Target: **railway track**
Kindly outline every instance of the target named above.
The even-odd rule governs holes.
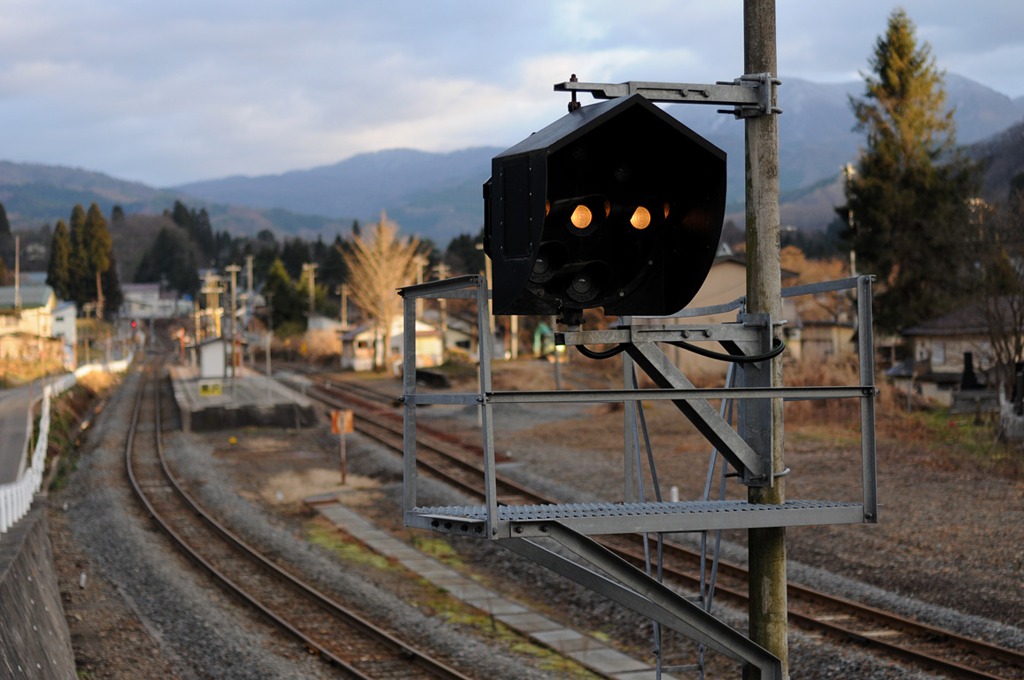
[[[318,654],[338,667],[344,677],[373,679],[390,678],[443,678],[468,680],[468,676],[398,639],[345,606],[279,566],[233,533],[193,499],[173,474],[165,460],[161,441],[163,381],[157,379],[162,365],[150,359],[143,368],[125,447],[125,464],[132,488],[149,513],[181,549],[231,593],[300,641],[310,651]],[[152,433],[153,441],[141,441],[149,427]]]
[[[803,586],[789,583],[789,621],[804,630],[840,641],[850,642],[914,666],[954,678],[1000,680],[1024,678],[1024,653],[970,638]],[[400,416],[385,406],[397,403],[397,397],[346,381],[329,381],[317,376],[309,376],[317,386],[310,395],[334,406],[356,409],[355,426],[358,431],[397,451],[402,452],[402,421]],[[482,450],[456,443],[453,438],[418,424],[417,462],[425,469],[473,497],[483,499]],[[686,588],[698,589],[700,582],[700,555],[682,545],[664,542],[665,578]],[[719,561],[715,594],[737,605],[745,606],[748,574],[743,566]],[[499,501],[510,504],[550,504],[558,501],[534,491],[498,473],[496,479]],[[644,550],[638,536],[599,537],[602,544],[638,566],[644,563]]]

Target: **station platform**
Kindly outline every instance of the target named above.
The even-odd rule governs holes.
[[[199,432],[254,426],[293,428],[309,427],[317,423],[317,411],[307,397],[273,379],[240,366],[235,377],[202,378],[197,367],[171,366],[169,371],[176,403],[180,410],[183,430]]]

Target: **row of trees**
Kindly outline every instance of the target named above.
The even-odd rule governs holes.
[[[48,237],[47,281],[60,299],[74,300],[81,310],[102,317],[115,313],[122,300],[110,222],[121,237],[142,227],[158,231],[140,259],[132,281],[157,282],[184,295],[196,296],[201,284],[200,269],[217,269],[253,257],[257,288],[270,300],[273,317],[266,320],[278,330],[289,333],[303,330],[309,309],[310,276],[316,275],[312,309],[326,315],[338,315],[340,284],[348,284],[349,298],[382,333],[386,320],[399,310],[395,288],[416,281],[418,266],[428,278],[431,269],[445,261],[450,272],[461,273],[481,271],[484,258],[476,243],[480,239],[467,234],[456,237],[442,253],[428,241],[400,237],[398,225],[384,215],[364,233],[358,222],[354,222],[348,240],[337,234],[330,244],[319,238],[311,242],[294,236],[279,242],[271,231],[261,231],[255,238],[233,237],[226,232],[214,233],[206,209],[194,210],[179,201],[161,217],[134,216],[127,218],[120,206],[113,207],[109,224],[96,203],[87,210],[76,204],[67,223],[60,219]],[[13,258],[14,242],[1,204],[0,209],[0,276],[6,279],[2,261]]]
[[[251,256],[256,279],[255,286],[268,301],[267,322],[279,333],[290,334],[304,330],[309,310],[332,317],[339,314],[341,284],[347,284],[349,299],[382,333],[384,321],[398,311],[399,300],[393,290],[416,280],[419,267],[426,278],[443,261],[449,272],[468,273],[482,271],[483,255],[477,244],[479,237],[466,234],[455,237],[444,251],[438,249],[429,241],[400,237],[398,225],[382,213],[380,219],[364,231],[358,222],[353,223],[350,236],[344,239],[339,233],[329,244],[319,237],[313,242],[292,236],[279,242],[272,232],[264,229],[253,238],[232,237],[225,232],[213,233],[206,210],[194,210],[179,201],[164,216],[166,222],[140,260],[134,279],[139,282],[157,282],[195,297],[201,284],[199,272],[203,267],[221,271],[227,264],[241,264]]]
[[[413,237],[400,237],[398,225],[382,213],[380,219],[365,231],[356,225],[349,239],[336,238],[334,243],[317,258],[319,249],[316,244],[306,244],[304,265],[296,277],[292,275],[283,257],[277,257],[271,262],[262,290],[272,306],[274,328],[280,328],[301,323],[309,304],[310,277],[314,277],[313,309],[329,315],[338,314],[340,284],[347,284],[350,301],[382,332],[385,324],[399,311],[400,301],[394,290],[417,280],[417,268],[421,266],[426,270],[441,263],[440,253],[428,242],[423,242]],[[452,260],[462,260],[454,255],[466,237],[458,237],[448,251]],[[292,240],[291,244],[293,251],[298,242]]]
[[[82,309],[94,304],[96,318],[103,318],[106,312],[116,313],[121,304],[121,294],[113,250],[113,242],[108,223],[97,204],[93,202],[87,212],[78,204],[73,208],[70,218],[70,227],[62,220],[58,221],[53,232],[46,283],[51,286],[59,299],[72,300]],[[116,211],[113,219],[123,219],[123,212]]]

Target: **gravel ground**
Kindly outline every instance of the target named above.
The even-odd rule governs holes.
[[[129,398],[138,376],[132,374],[104,410],[104,415],[89,434],[87,448],[67,487],[54,498],[54,540],[58,573],[80,672],[99,678],[337,678],[337,672],[258,622],[179,558],[160,532],[140,513],[124,478],[121,445],[129,417]],[[203,440],[178,433],[167,438],[167,454],[201,482],[201,498],[239,523],[261,543],[303,565],[327,588],[358,600],[364,611],[406,633],[422,647],[445,650],[478,678],[551,677],[515,659],[448,628],[443,622],[428,618],[393,595],[347,573],[321,551],[305,542],[288,524],[266,515],[262,508],[239,497]]]
[[[101,677],[325,677],[325,665],[302,654],[256,623],[169,554],[164,540],[136,511],[123,478],[118,440],[126,427],[131,377],[92,431],[77,473],[52,503],[55,553],[80,669]],[[1020,613],[1023,609],[1022,482],[937,460],[895,439],[880,441],[880,495],[883,505],[880,525],[790,530],[788,541],[791,579],[1016,648],[1024,648]],[[539,670],[459,631],[451,631],[386,590],[387,582],[340,569],[336,560],[300,539],[309,517],[297,500],[337,486],[337,441],[322,428],[301,433],[241,432],[237,448],[226,443],[227,433],[196,437],[175,433],[168,438],[168,449],[200,484],[201,498],[231,515],[252,537],[282,556],[309,566],[323,586],[352,594],[383,619],[430,645],[446,646],[491,678],[544,677]],[[621,428],[621,413],[600,406],[537,410],[515,405],[498,414],[498,447],[513,459],[502,471],[577,500],[621,497],[621,449],[610,429]],[[487,542],[453,541],[459,555],[481,579],[585,630],[608,636],[639,657],[650,651],[649,623]],[[852,492],[847,481],[860,459],[843,433],[788,433],[787,460],[794,468],[790,498],[846,498]],[[342,499],[401,536],[409,533],[400,526],[401,476],[399,458],[354,435],[349,441],[349,483]],[[790,665],[793,678],[924,678],[933,677],[792,631]],[[683,498],[693,498],[704,482],[706,446],[653,408],[650,417],[657,447],[662,485],[678,484]],[[457,433],[472,428],[476,413],[433,407],[420,412],[422,420]],[[420,489],[424,503],[461,503],[448,491],[428,482]],[[739,677],[730,661],[711,656],[708,677]],[[693,649],[684,642],[669,639],[670,660],[693,662]],[[726,536],[725,557],[744,562],[743,535]],[[744,628],[744,613],[723,609],[718,613],[731,624]],[[263,445],[267,455],[241,452]],[[85,589],[78,586],[82,572],[88,574]]]

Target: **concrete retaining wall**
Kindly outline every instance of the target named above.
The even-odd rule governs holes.
[[[47,503],[38,495],[30,511],[4,534],[0,546],[0,677],[15,679],[25,678],[45,680],[76,680],[76,670],[69,630],[64,616],[58,583],[54,569],[51,545],[48,534]]]

